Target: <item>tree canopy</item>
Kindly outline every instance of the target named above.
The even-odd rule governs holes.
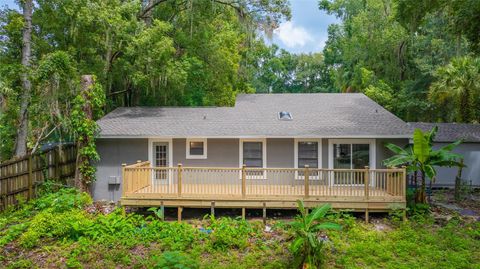
[[[71,122],[72,100],[78,95],[81,75],[94,75],[105,96],[106,104],[102,109],[106,113],[120,106],[232,106],[237,93],[363,92],[405,121],[462,122],[478,123],[480,118],[479,52],[480,2],[475,0],[389,0],[319,0],[319,9],[337,17],[339,22],[329,26],[326,44],[322,51],[305,54],[294,54],[264,41],[281,22],[291,19],[290,7],[287,0],[65,0],[20,0],[18,10],[5,7],[0,10],[0,159],[10,158],[19,144],[26,144],[28,151],[36,150],[43,141],[75,139],[75,129]],[[32,3],[30,28],[24,11],[28,11],[27,3]],[[26,29],[30,29],[30,51],[25,45]],[[20,139],[22,126],[26,126],[27,134],[25,141]]]

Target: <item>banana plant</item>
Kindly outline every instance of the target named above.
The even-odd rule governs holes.
[[[326,214],[331,208],[331,204],[325,204],[316,208],[309,214],[306,209],[302,200],[297,200],[298,208],[300,213],[291,224],[291,226],[295,233],[295,238],[290,247],[291,250],[295,258],[294,262],[296,267],[305,269],[310,268],[319,268],[322,262],[324,240],[319,233],[320,231],[332,229],[336,230],[340,230],[341,226],[335,223],[323,222]]]
[[[416,202],[422,203],[426,203],[426,178],[430,178],[430,180],[434,181],[437,174],[435,167],[446,167],[461,166],[462,155],[458,154],[452,152],[454,148],[460,144],[461,140],[456,141],[437,150],[433,150],[433,143],[439,127],[435,126],[431,131],[424,132],[420,129],[415,129],[413,136],[413,145],[407,145],[405,149],[393,144],[384,145],[396,155],[384,160],[384,164],[389,167],[395,167],[406,164],[408,173],[409,172],[419,171],[421,175],[421,188],[416,197]]]

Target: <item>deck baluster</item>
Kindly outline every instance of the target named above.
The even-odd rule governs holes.
[[[305,181],[305,197],[308,198],[309,196],[309,165],[305,165],[304,175]]]

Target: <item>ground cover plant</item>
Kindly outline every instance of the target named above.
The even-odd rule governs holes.
[[[0,214],[0,267],[5,268],[295,268],[295,255],[290,251],[299,231],[293,220],[269,220],[267,230],[260,220],[243,220],[236,218],[207,216],[202,219],[187,220],[183,222],[163,221],[155,214],[126,213],[119,207],[106,215],[93,204],[90,197],[75,190],[63,189],[47,192],[37,199]],[[318,223],[328,223],[340,225],[342,230],[325,230],[318,234],[322,241],[323,268],[480,268],[480,226],[478,222],[470,221],[455,216],[439,224],[431,215],[415,214],[405,223],[394,213],[385,220],[377,219],[375,223],[367,224],[346,212],[327,212],[323,209],[319,211],[312,210],[311,216],[321,211],[323,216]]]

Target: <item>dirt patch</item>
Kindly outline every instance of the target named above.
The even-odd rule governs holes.
[[[439,217],[446,217],[447,221],[453,214],[458,214],[463,217],[476,219],[476,220],[480,221],[480,189],[471,190],[467,193],[462,195],[462,199],[455,201],[453,189],[445,189],[443,190],[433,190],[432,192],[431,201],[433,214]]]

